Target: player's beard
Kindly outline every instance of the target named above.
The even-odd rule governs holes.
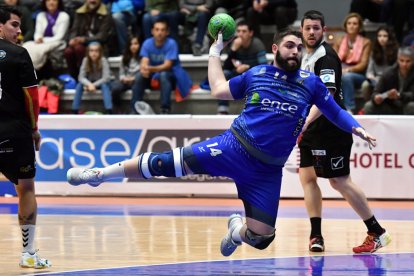
[[[323,39],[323,38],[322,36],[319,40],[315,41],[315,44],[313,45],[308,44],[306,41],[305,39],[305,42],[307,48],[315,49],[319,46]]]
[[[276,56],[276,62],[284,71],[291,72],[298,70],[300,67],[300,60],[298,57],[294,57],[286,59],[285,59],[281,56],[279,51],[277,51]],[[290,60],[295,60],[296,62],[297,63],[293,65],[288,62]]]

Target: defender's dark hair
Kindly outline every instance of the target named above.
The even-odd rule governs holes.
[[[306,12],[305,13],[302,18],[301,23],[302,28],[305,19],[315,20],[319,20],[321,24],[322,27],[326,26],[325,25],[325,20],[324,15],[320,12],[316,10],[310,10]]]
[[[298,31],[291,28],[287,28],[283,30],[279,32],[278,32],[274,35],[273,42],[274,44],[279,45],[281,41],[282,41],[284,37],[289,35],[293,35],[297,37],[302,39],[302,33]]]
[[[5,24],[11,18],[11,14],[17,15],[20,19],[22,17],[22,13],[21,12],[18,8],[14,6],[0,5],[0,22],[1,24]]]

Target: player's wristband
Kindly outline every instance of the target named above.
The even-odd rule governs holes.
[[[221,53],[221,49],[220,51],[217,47],[213,47],[216,45],[212,45],[212,47],[210,47],[209,54],[210,57],[220,57]]]

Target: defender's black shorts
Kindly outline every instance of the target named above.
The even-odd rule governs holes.
[[[349,175],[350,173],[350,156],[352,144],[340,146],[336,145],[325,146],[316,148],[312,148],[307,146],[300,147],[300,167],[308,167],[313,166],[318,177],[331,178]]]
[[[27,179],[34,178],[36,173],[35,164],[35,152],[33,140],[30,136],[27,138],[4,138],[0,139],[0,172],[4,174],[9,180],[15,184],[18,184],[18,179]]]

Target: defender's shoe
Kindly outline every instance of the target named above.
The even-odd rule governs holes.
[[[353,252],[356,253],[372,253],[383,247],[387,245],[391,242],[391,237],[385,229],[384,228],[384,232],[382,235],[378,235],[373,233],[367,233],[368,235],[362,245],[353,248]]]
[[[233,231],[234,231],[237,226],[243,225],[243,221],[241,215],[237,214],[233,214],[229,217],[228,222],[228,231],[225,237],[222,239],[221,244],[220,250],[222,255],[228,257],[226,256],[230,256],[236,249],[238,245],[239,246],[243,243],[241,242],[237,242],[233,241],[232,236]]]
[[[51,267],[51,263],[47,259],[41,258],[39,256],[36,251],[33,255],[28,252],[23,252],[21,256],[19,265],[23,268],[31,268],[40,269],[47,268]]]
[[[310,238],[309,247],[309,251],[314,252],[324,252],[325,249],[324,244],[324,240],[322,236],[315,236]]]
[[[89,169],[76,168],[72,168],[67,171],[67,180],[69,184],[77,186],[77,185],[84,184],[88,184],[93,187],[95,187],[99,185],[103,182],[103,172],[99,169],[95,168]]]

